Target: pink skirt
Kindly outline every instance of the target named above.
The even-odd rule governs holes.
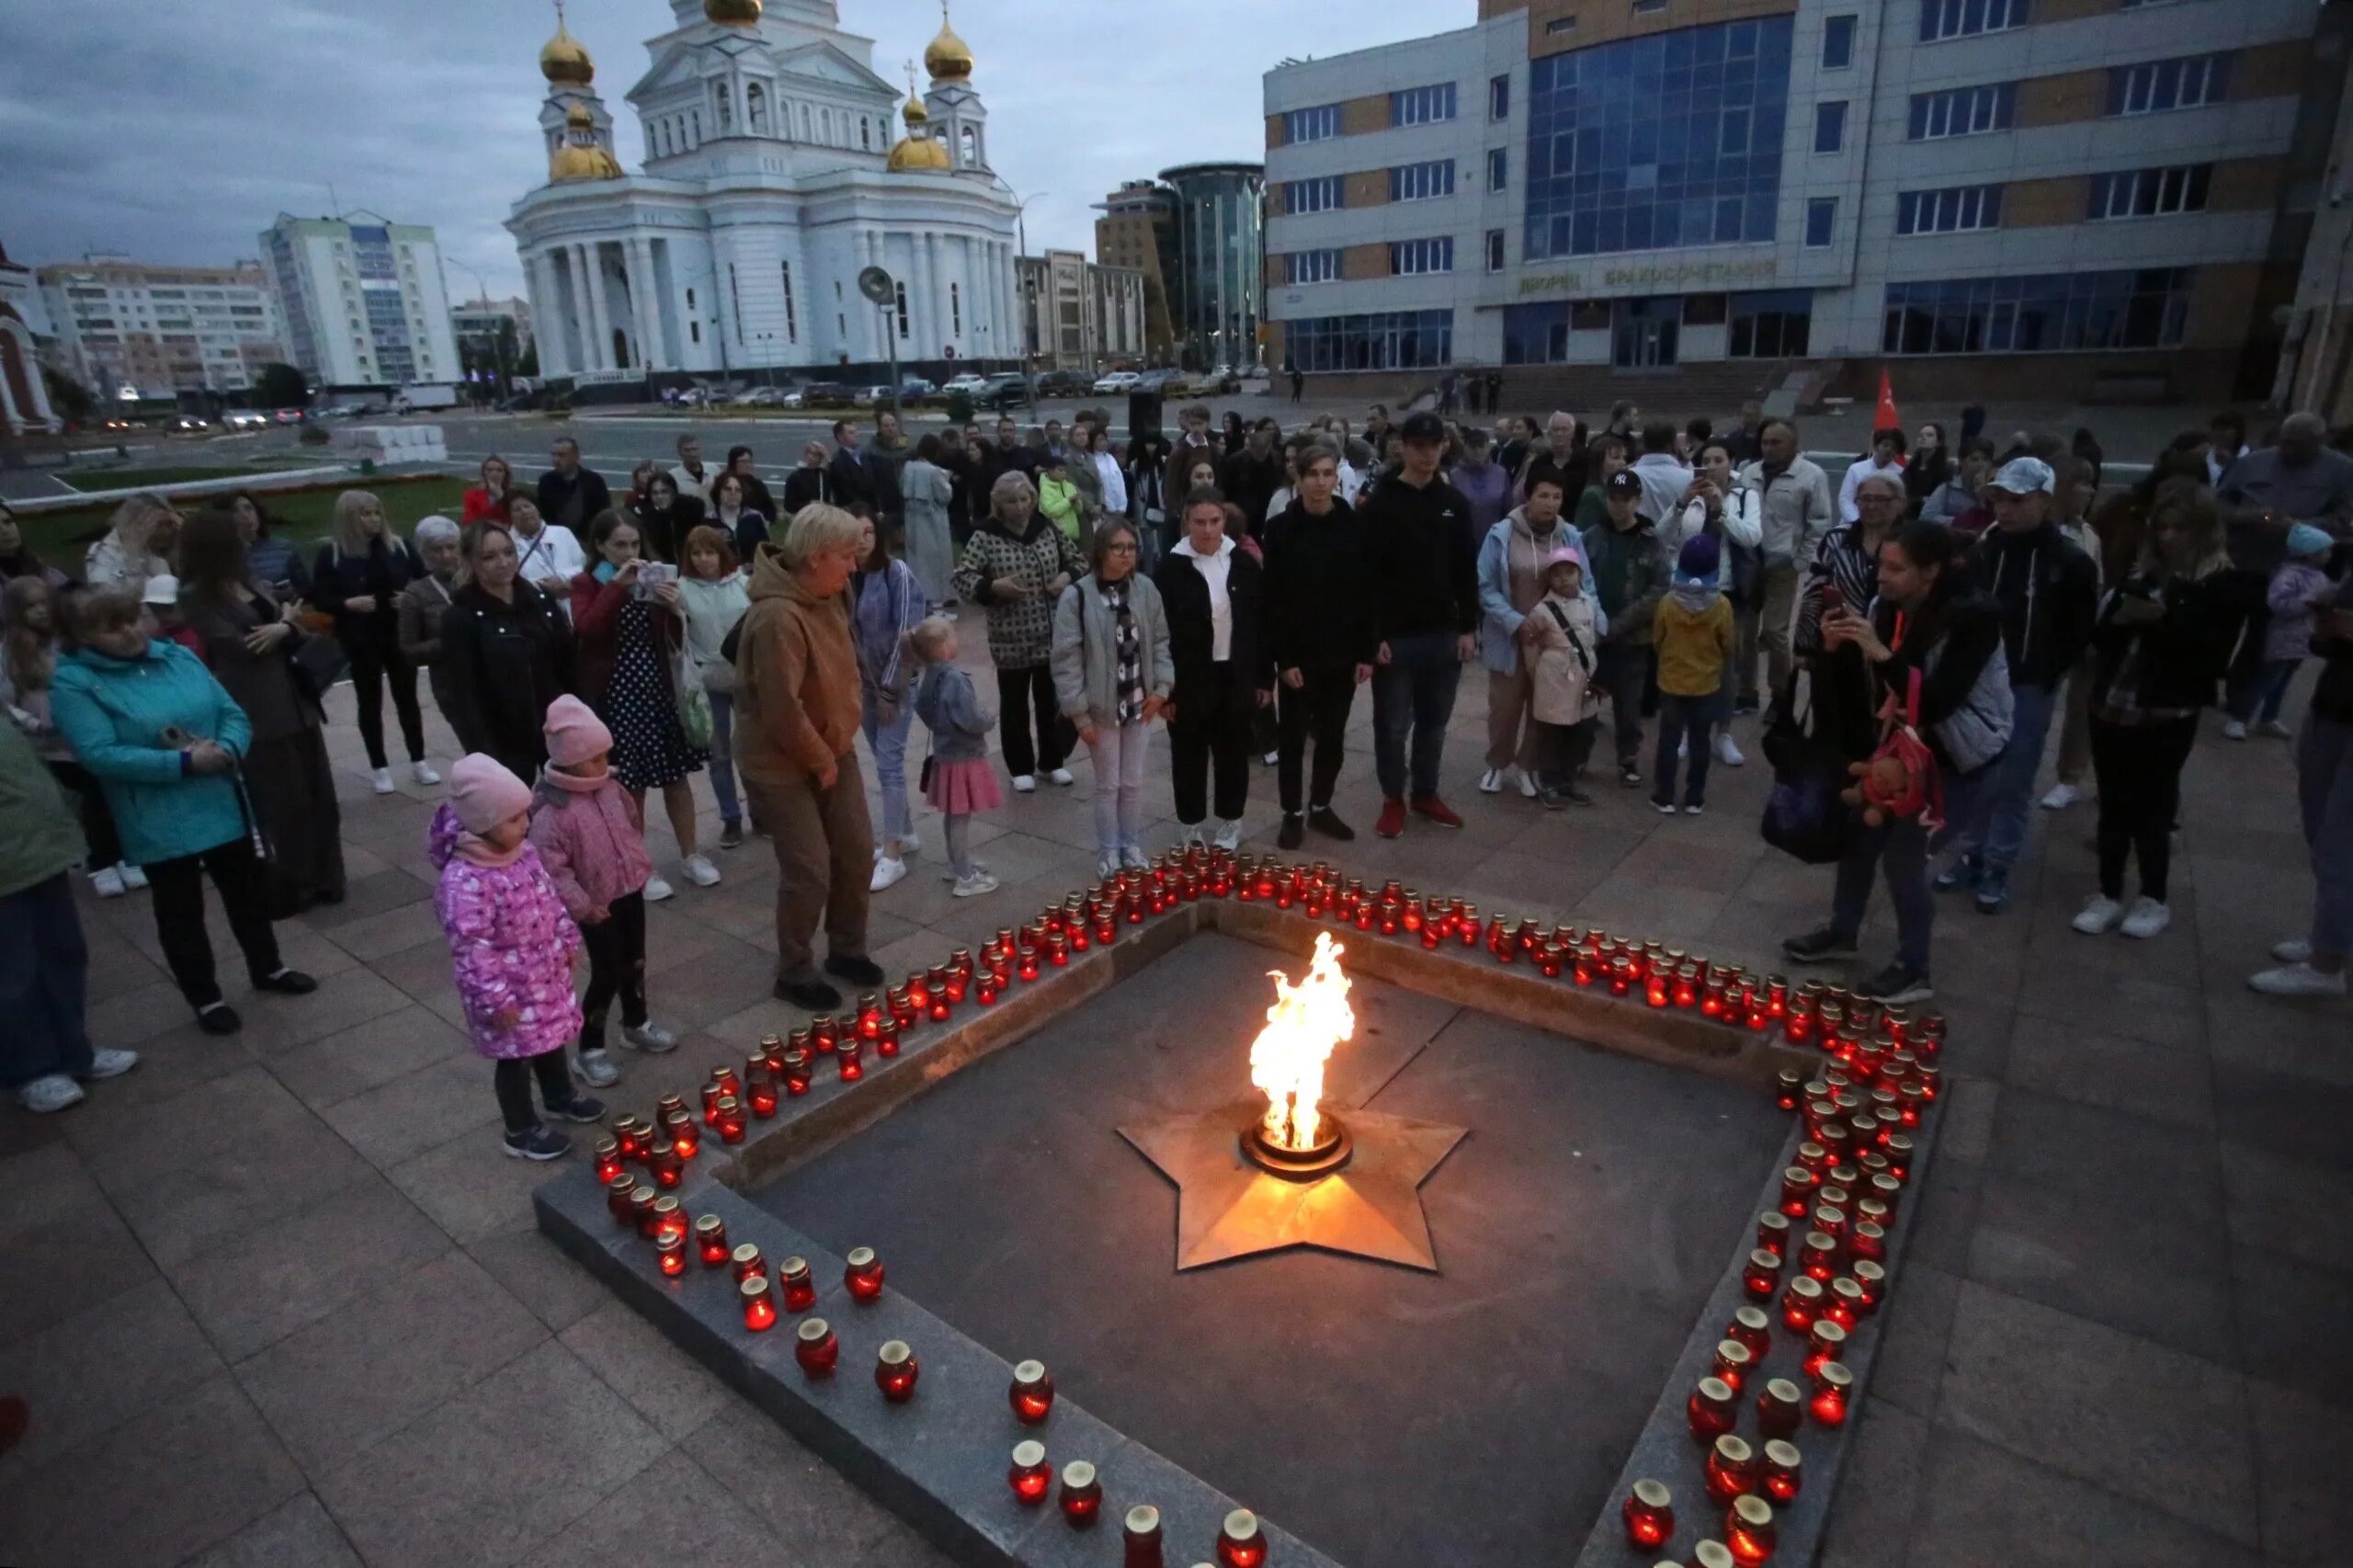
[[[1003,797],[993,764],[984,758],[958,761],[933,760],[931,783],[925,795],[929,804],[948,815],[967,815],[1002,806]]]

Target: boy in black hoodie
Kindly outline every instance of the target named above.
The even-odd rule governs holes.
[[[1342,842],[1356,836],[1332,805],[1355,688],[1371,679],[1381,639],[1360,518],[1337,494],[1337,452],[1320,442],[1301,449],[1299,492],[1284,513],[1270,520],[1265,541],[1266,624],[1278,682],[1279,780],[1283,815],[1277,845],[1285,849],[1300,848],[1308,826]],[[1315,748],[1311,789],[1303,793],[1302,775],[1311,735]]]
[[[2060,687],[2088,649],[2098,604],[2097,570],[2091,558],[2061,532],[2052,516],[2056,486],[2053,470],[2040,459],[2020,456],[2002,467],[1988,487],[1995,521],[1979,539],[1972,562],[1971,585],[1993,598],[2000,612],[2013,699],[2013,736],[1960,840],[1973,846],[1936,879],[1939,892],[1971,887],[1981,913],[2001,912],[2009,899],[2008,878],[2026,844],[2036,778]]]

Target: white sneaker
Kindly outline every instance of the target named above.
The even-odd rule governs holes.
[[[128,862],[120,862],[116,869],[125,888],[135,891],[147,889],[150,885],[148,878],[142,869]]]
[[[80,1102],[85,1097],[83,1088],[71,1077],[61,1074],[53,1074],[34,1080],[19,1087],[16,1093],[19,1102],[27,1110],[39,1114],[52,1113]]]
[[[2248,729],[2245,722],[2234,718],[2226,722],[2223,727],[2223,733],[2227,738],[2236,741],[2245,741],[2248,737]]]
[[[2062,781],[2056,784],[2041,797],[2040,803],[2043,809],[2057,811],[2064,810],[2078,801],[2083,795],[2077,786]]]
[[[672,897],[674,892],[672,886],[658,874],[650,877],[642,891],[645,901],[649,903],[663,902]]]
[[[1221,822],[1214,842],[1216,847],[1230,851],[1238,849],[1244,832],[1244,824],[1238,820],[1228,820]]]
[[[895,846],[901,858],[911,858],[916,857],[921,851],[922,842],[919,835],[911,832],[899,838]]]
[[[393,793],[396,788],[390,769],[381,767],[373,770],[371,777],[372,788],[375,794],[382,795]]]
[[[1201,824],[1190,824],[1180,828],[1179,847],[1199,846],[1206,849],[1209,845]]]
[[[1678,759],[1688,758],[1688,735],[1678,742],[1677,756]]]
[[[1097,860],[1098,878],[1107,879],[1116,874],[1120,868],[1120,856],[1118,850],[1099,851]]]
[[[1035,776],[1029,774],[1012,776],[1011,786],[1015,792],[1026,794],[1035,790],[1037,784]]]
[[[2275,945],[2270,950],[2271,956],[2281,963],[2292,965],[2307,963],[2312,956],[2312,946],[2306,938],[2287,938]]]
[[[85,1081],[98,1081],[119,1076],[134,1068],[140,1061],[138,1053],[132,1051],[115,1049],[101,1049],[94,1051],[91,1064],[82,1076]]]
[[[1744,766],[1745,761],[1745,755],[1740,751],[1729,731],[1719,731],[1714,743],[1717,760],[1724,766],[1736,767]]]
[[[603,1048],[580,1051],[577,1061],[578,1076],[592,1087],[608,1087],[620,1081],[620,1074]]]
[[[675,1033],[649,1019],[645,1024],[633,1027],[624,1026],[621,1031],[622,1042],[636,1049],[656,1054],[665,1053],[676,1049],[678,1042]]]
[[[993,875],[976,868],[972,877],[957,879],[950,895],[959,899],[982,895],[997,890],[1000,884]]]
[[[1538,799],[1540,793],[1536,778],[1532,771],[1523,768],[1514,769],[1517,778],[1518,790],[1524,798]]]
[[[2144,895],[2137,899],[2120,924],[2120,930],[2128,937],[2145,939],[2159,934],[2169,926],[2171,917],[2168,905]]]
[[[91,873],[89,879],[93,889],[101,899],[110,899],[122,897],[126,891],[126,881],[118,868],[109,866],[102,868]]]
[[[2266,994],[2285,997],[2341,997],[2347,994],[2347,977],[2343,970],[2332,974],[2317,971],[2307,962],[2299,962],[2280,968],[2261,971],[2250,976],[2247,983],[2250,988]]]
[[[2284,740],[2292,739],[2292,733],[2289,727],[2278,720],[2267,720],[2258,724],[2256,733],[2266,737]]]
[[[1066,767],[1058,767],[1049,771],[1047,776],[1050,781],[1058,786],[1066,787],[1074,784],[1074,777]]]
[[[1120,861],[1122,869],[1150,869],[1151,861],[1139,846],[1124,845],[1120,851]]]
[[[1279,759],[1279,751],[1269,751],[1264,754],[1262,760],[1265,766],[1276,766]]]
[[[1491,794],[1499,793],[1503,787],[1504,778],[1504,769],[1490,767],[1483,772],[1479,781],[1478,788],[1480,792]]]
[[[1702,814],[1704,808],[1701,803],[1688,803],[1682,808],[1685,815],[1697,816]]]
[[[721,874],[707,856],[699,853],[684,858],[683,868],[688,879],[699,887],[710,887],[719,884],[722,880]]]
[[[419,759],[412,764],[411,774],[413,780],[420,786],[431,786],[440,784],[442,777],[428,761]]]
[[[2118,901],[2096,892],[2086,902],[2080,912],[2071,922],[2073,929],[2081,934],[2091,935],[2105,934],[2115,927],[2123,913],[2122,906]]]
[[[881,892],[904,879],[908,870],[904,860],[893,857],[881,857],[875,860],[870,884],[870,892]]]

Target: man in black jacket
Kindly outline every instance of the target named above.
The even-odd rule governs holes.
[[[570,437],[560,437],[552,443],[553,468],[538,479],[537,502],[543,521],[563,525],[583,539],[595,517],[612,506],[608,485],[601,475],[581,464],[578,442]]]
[[[855,426],[846,420],[836,422],[832,428],[836,449],[827,466],[835,506],[845,508],[863,505],[870,517],[876,501],[875,483],[858,450],[858,437]]]
[[[1248,431],[1243,451],[1228,454],[1218,465],[1219,487],[1228,499],[1243,509],[1252,537],[1263,534],[1270,498],[1288,482],[1282,458],[1274,449],[1272,434],[1263,424]]]
[[[1475,548],[1469,501],[1438,473],[1446,431],[1438,415],[1422,411],[1409,416],[1402,427],[1403,458],[1399,472],[1383,477],[1360,499],[1376,625],[1381,634],[1373,682],[1376,768],[1385,802],[1375,830],[1386,838],[1403,834],[1407,808],[1443,827],[1461,827],[1462,819],[1438,795],[1446,729],[1455,702],[1461,664],[1476,655],[1479,616]]]
[[[1998,914],[2009,900],[2008,878],[2027,842],[2035,780],[2058,691],[2068,673],[2081,661],[2089,646],[2098,603],[2097,568],[2087,554],[2062,533],[2052,517],[2056,485],[2054,471],[2040,459],[2022,456],[2003,466],[1988,487],[1996,523],[1982,536],[1972,561],[1972,585],[1992,596],[2000,610],[2013,703],[2012,739],[1978,801],[1974,818],[1958,836],[1974,846],[1936,879],[1940,892],[1972,887],[1981,913]]]
[[[1264,545],[1267,632],[1277,676],[1279,782],[1283,815],[1277,844],[1286,850],[1301,847],[1307,825],[1343,842],[1356,836],[1332,806],[1355,689],[1372,677],[1380,640],[1367,563],[1362,518],[1338,497],[1337,451],[1322,443],[1302,449],[1297,494],[1286,511],[1269,522]],[[1302,771],[1311,735],[1315,748],[1311,787],[1302,796]]]

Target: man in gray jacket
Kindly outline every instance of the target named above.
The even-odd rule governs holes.
[[[1770,685],[1777,694],[1787,686],[1793,672],[1791,641],[1800,582],[1837,517],[1824,471],[1800,454],[1797,427],[1788,419],[1766,419],[1757,435],[1762,457],[1743,469],[1742,477],[1760,496],[1763,606],[1760,637],[1765,645]],[[1755,667],[1749,663],[1741,671],[1741,708],[1756,707]]]

